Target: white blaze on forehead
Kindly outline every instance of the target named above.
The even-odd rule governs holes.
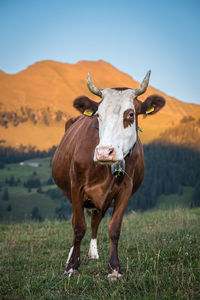
[[[90,259],[99,259],[99,257],[97,247],[97,240],[95,239],[91,239],[90,243],[90,247],[89,250],[88,255]]]
[[[115,149],[116,155],[117,160],[122,160],[124,156],[128,153],[135,143],[137,138],[135,120],[132,125],[125,128],[123,122],[124,116],[124,112],[129,109],[135,110],[134,104],[133,100],[134,98],[133,90],[128,89],[123,91],[112,89],[104,89],[103,92],[103,100],[99,106],[98,110],[99,120],[99,137],[100,139],[98,147],[112,147]]]
[[[116,105],[113,112],[116,114],[119,114],[121,107],[119,104],[116,104]]]

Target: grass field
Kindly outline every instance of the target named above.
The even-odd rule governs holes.
[[[27,179],[28,176],[32,176],[30,175],[35,171],[37,172],[41,179],[45,181],[49,178],[51,170],[50,163],[50,158],[48,157],[44,158],[36,158],[28,160],[26,160],[26,163],[31,162],[37,162],[41,164],[41,166],[39,167],[31,167],[26,164],[22,166],[20,164],[16,163],[11,164],[7,164],[5,168],[0,170],[1,176],[1,181],[3,181],[3,179],[8,178],[11,174],[14,175],[15,178],[19,178],[23,181]]]
[[[58,200],[52,198],[48,195],[44,193],[37,193],[37,188],[31,188],[31,191],[24,187],[23,183],[35,172],[37,173],[37,177],[40,179],[42,186],[42,191],[44,192],[50,188],[56,188],[55,185],[49,186],[45,185],[51,174],[50,157],[47,158],[40,158],[28,160],[27,159],[26,163],[31,162],[35,162],[40,163],[40,167],[32,167],[26,164],[22,166],[18,164],[7,164],[5,168],[0,170],[0,188],[0,216],[3,221],[14,222],[18,222],[31,219],[31,212],[34,207],[38,207],[42,219],[55,219],[55,210],[60,204]],[[20,179],[21,183],[16,186],[10,186],[4,182],[11,177],[9,176],[14,176],[15,180]],[[2,199],[4,190],[7,187],[9,195],[9,199],[6,201]],[[8,208],[9,204],[12,208],[9,212]]]
[[[71,244],[72,237],[71,222],[57,222],[59,221],[36,223],[32,222],[13,225],[0,225],[1,262],[1,287],[0,294],[2,299],[200,299],[200,209],[190,210],[177,209],[147,212],[143,214],[133,213],[124,217],[123,225],[119,247],[119,255],[122,269],[124,273],[123,278],[113,283],[109,283],[107,279],[107,264],[109,256],[109,242],[107,234],[107,229],[109,218],[105,218],[100,226],[98,238],[99,261],[88,261],[87,256],[91,232],[88,219],[88,229],[82,243],[80,274],[69,279],[62,276],[65,267],[65,263]]]

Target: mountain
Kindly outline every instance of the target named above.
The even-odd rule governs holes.
[[[100,88],[115,87],[121,87],[126,86],[132,88],[137,88],[139,83],[126,74],[118,70],[110,64],[100,60],[95,62],[87,61],[81,61],[75,64],[61,63],[53,61],[44,61],[38,62],[30,66],[26,69],[16,74],[7,74],[0,70],[0,144],[15,147],[26,146],[30,145],[42,150],[58,144],[64,132],[64,124],[69,117],[77,115],[79,114],[72,106],[73,100],[78,96],[85,95],[97,101],[101,100],[89,92],[86,83],[87,72],[89,71],[96,86]],[[168,136],[171,143],[184,145],[195,148],[200,136],[199,128],[200,110],[200,106],[195,104],[188,104],[166,95],[162,92],[150,86],[149,85],[147,92],[138,99],[144,100],[149,95],[155,93],[162,95],[166,98],[167,103],[163,110],[154,116],[142,117],[139,118],[139,124],[143,131],[140,135],[143,143],[149,143],[153,141],[168,141]],[[187,136],[182,139],[181,137],[184,133],[185,127],[191,129],[195,136],[194,141],[188,140]],[[173,133],[180,136],[173,139]]]

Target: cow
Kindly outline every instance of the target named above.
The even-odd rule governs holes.
[[[82,115],[72,118],[66,122],[65,133],[54,155],[52,163],[52,174],[54,181],[71,202],[73,213],[72,221],[73,233],[73,243],[67,259],[65,275],[70,277],[77,272],[80,265],[80,245],[86,231],[86,225],[84,208],[91,209],[91,225],[92,231],[90,245],[88,255],[90,259],[99,259],[97,247],[97,235],[98,227],[108,208],[113,204],[113,213],[108,227],[108,231],[110,242],[110,256],[108,266],[108,278],[113,281],[122,276],[122,272],[118,257],[118,244],[124,212],[130,198],[137,190],[143,181],[145,166],[143,148],[138,135],[138,115],[152,115],[158,112],[165,104],[165,99],[159,95],[155,94],[150,96],[143,102],[137,98],[137,97],[145,92],[148,86],[151,70],[146,75],[139,88],[135,89],[127,88],[112,88],[100,89],[95,86],[88,72],[87,83],[90,92],[100,97],[101,101],[98,103],[85,96],[81,96],[75,99],[73,105]]]

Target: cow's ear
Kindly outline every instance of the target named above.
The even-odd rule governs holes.
[[[96,102],[92,100],[85,96],[81,96],[77,98],[76,98],[73,103],[74,108],[75,108],[80,112],[85,115],[90,116],[91,116],[97,111],[99,103]]]
[[[164,106],[166,101],[165,100],[162,96],[154,94],[148,97],[147,98],[144,102],[139,101],[139,105],[138,114],[151,115],[156,113]]]

